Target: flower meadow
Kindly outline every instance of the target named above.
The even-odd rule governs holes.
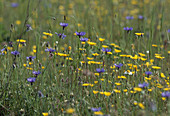
[[[170,42],[170,17],[169,13],[170,1],[168,0],[73,0],[0,0],[1,9],[0,14],[0,115],[3,116],[9,115],[14,116],[62,116],[68,115],[79,116],[148,116],[166,116],[170,115]]]

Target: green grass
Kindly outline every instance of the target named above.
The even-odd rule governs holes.
[[[169,6],[170,2],[167,0],[111,0],[104,1],[100,0],[47,0],[49,1],[41,0],[19,0],[9,1],[1,0],[0,5],[0,35],[1,51],[4,47],[6,49],[0,52],[0,115],[33,115],[40,116],[47,112],[49,116],[67,115],[84,116],[88,116],[100,114],[107,115],[154,115],[169,116],[170,102],[168,97],[162,97],[162,92],[170,92],[170,81],[169,77],[170,69],[170,55],[169,38],[170,34],[168,31],[170,24]],[[84,43],[80,41],[79,37],[75,35],[75,31],[87,33],[83,36],[91,40]],[[30,77],[36,77],[31,71],[40,71],[41,73],[37,77],[35,82],[31,83],[26,80]],[[106,53],[101,50],[105,44],[112,51]],[[148,87],[142,88],[137,87],[139,83],[149,83]],[[59,38],[54,32],[66,34],[65,39]],[[69,24],[64,30],[60,25],[61,21]],[[29,56],[36,56],[35,61],[30,61],[25,58]],[[48,48],[53,48],[56,52],[49,53],[44,50]],[[16,50],[20,52],[19,57],[10,53]],[[124,27],[133,27],[132,31],[128,32],[124,30]],[[91,108],[101,108],[101,112],[93,112]],[[106,71],[99,74],[96,70],[98,68],[102,68]],[[20,5],[16,7],[11,7],[11,2],[16,2]],[[26,32],[27,24],[31,24],[32,30]],[[127,20],[125,16],[134,16],[133,20]],[[114,64],[124,64],[119,70]],[[151,71],[152,75],[146,76],[145,71]],[[144,36],[138,36],[134,33],[144,33]],[[23,43],[17,41],[18,39],[27,40]],[[138,19],[139,14],[145,17],[143,19]],[[52,34],[52,36],[43,34],[45,32]],[[96,45],[90,45],[90,42],[95,42]],[[154,69],[153,66],[161,67],[159,69]],[[100,42],[100,38],[106,39]],[[40,90],[43,96],[39,96]],[[9,43],[9,42],[12,42],[12,48]],[[94,53],[99,53],[95,57]]]

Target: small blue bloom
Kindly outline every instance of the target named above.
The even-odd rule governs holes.
[[[97,112],[101,110],[101,107],[97,108],[92,108],[90,109],[94,112]]]
[[[19,4],[17,3],[11,3],[11,7],[15,7],[13,8],[18,7]]]
[[[168,29],[167,32],[170,33],[170,29]]]
[[[142,84],[141,83],[137,85],[140,87],[141,88],[148,87],[149,84],[145,82]]]
[[[105,72],[104,68],[100,69],[101,68],[97,68],[96,71],[99,73]]]
[[[111,49],[106,48],[102,48],[102,51],[105,52],[111,52]]]
[[[87,33],[83,32],[75,32],[78,37],[79,35],[79,39],[82,35],[83,36]]]
[[[170,96],[170,92],[168,91],[164,92],[162,92],[162,97],[166,97],[169,98]]]
[[[128,20],[131,20],[135,18],[132,16],[126,16],[127,21]]]
[[[45,49],[45,52],[50,52],[50,53],[55,51],[56,50],[52,48],[49,48]]]
[[[33,60],[37,57],[35,56],[29,56],[25,58],[30,61],[35,61]]]
[[[65,39],[66,35],[65,36],[63,32],[63,34],[55,32],[55,35],[56,33],[58,37],[64,39]]]
[[[42,73],[39,71],[34,71],[32,72],[36,77],[40,74]]]
[[[60,26],[62,26],[64,31],[65,27],[67,27],[68,25],[68,23],[60,23]]]
[[[116,68],[117,66],[118,68],[118,69],[122,67],[124,65],[121,63],[117,64],[114,64]]]
[[[84,38],[82,37],[81,36],[80,41],[84,42],[88,41],[88,38]]]
[[[140,16],[139,14],[138,19],[144,19],[144,18],[141,14]]]
[[[31,26],[28,24],[25,26],[27,27],[26,31],[28,31],[33,30]]]
[[[148,71],[147,71],[144,73],[148,75],[148,76],[152,74],[152,72]]]
[[[132,31],[134,29],[131,27],[124,27],[124,30],[128,31]]]
[[[36,78],[34,77],[29,77],[31,78],[27,78],[27,81],[32,83],[35,82]]]
[[[12,51],[11,54],[16,55],[14,56],[21,54],[17,51]]]

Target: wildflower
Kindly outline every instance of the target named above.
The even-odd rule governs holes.
[[[99,73],[105,72],[106,71],[102,68],[103,69],[98,68],[95,70]]]
[[[80,41],[84,42],[88,41],[88,38],[84,38],[82,37],[81,36]]]
[[[22,39],[17,39],[16,41],[18,42],[25,43],[27,41]]]
[[[146,76],[149,77],[149,75],[153,74],[151,73],[153,72],[147,71],[144,73],[148,75]]]
[[[135,33],[135,35],[143,37],[142,36],[145,34],[143,33]]]
[[[50,53],[55,51],[56,50],[52,48],[49,48],[45,49],[45,52],[50,52]]]
[[[32,60],[33,62],[36,57],[37,56],[35,56],[29,56],[25,58],[31,62]]]
[[[97,91],[93,90],[93,93],[96,94],[100,91]]]
[[[101,107],[97,108],[92,108],[90,109],[94,112],[97,112],[101,110]]]
[[[124,30],[128,32],[133,30],[133,28],[131,27],[124,27]]]
[[[99,38],[99,41],[103,42],[105,39],[103,38]]]
[[[11,7],[13,7],[14,8],[19,6],[19,4],[17,3],[11,3]]]
[[[132,16],[126,16],[127,21],[128,20],[131,20],[135,18]]]
[[[144,19],[144,18],[141,14],[140,16],[139,14],[138,19]]]
[[[167,32],[170,33],[170,29],[168,29]]]
[[[43,32],[43,34],[51,37],[53,36],[53,34],[45,32]]]
[[[105,92],[103,93],[107,96],[109,96],[113,93],[109,92]]]
[[[48,116],[48,113],[42,113],[43,116]]]
[[[41,72],[39,71],[35,71],[31,72],[35,75],[36,78]]]
[[[145,109],[145,107],[142,103],[138,103],[138,106],[143,109]]]
[[[169,98],[170,96],[170,92],[168,91],[164,92],[162,92],[162,97],[166,97]]]
[[[138,91],[138,92],[142,91],[142,89],[138,87],[136,87],[135,86],[134,91]]]
[[[65,27],[67,27],[68,25],[68,23],[60,23],[60,26],[62,26],[64,31]]]
[[[29,77],[31,78],[27,78],[27,81],[31,83],[32,86],[33,82],[35,82],[36,80],[36,78],[34,77]]]
[[[161,67],[156,66],[152,66],[153,69],[161,69]]]
[[[117,64],[113,64],[119,69],[124,65],[121,63]]]
[[[83,32],[75,32],[78,37],[80,38],[80,37],[85,35],[87,33]]]
[[[75,112],[75,110],[71,108],[70,108],[66,110],[66,113],[71,114]]]
[[[33,30],[31,26],[28,24],[25,26],[27,27],[26,31],[28,31]]]
[[[108,53],[106,52],[111,52],[111,49],[106,48],[102,48],[102,51]]]
[[[38,96],[40,97],[44,97],[44,96],[41,91],[38,91]]]
[[[96,115],[102,115],[104,114],[100,111],[96,112],[93,113]]]
[[[145,82],[143,84],[139,83],[141,84],[137,84],[139,85],[137,86],[141,88],[148,87],[149,84]]]
[[[65,39],[66,35],[65,36],[63,32],[63,34],[55,32],[55,35],[56,33],[58,37],[64,39]]]
[[[17,51],[12,51],[11,54],[16,55],[14,56],[21,54]]]

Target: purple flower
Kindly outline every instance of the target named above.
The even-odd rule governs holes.
[[[52,48],[49,48],[45,49],[45,52],[50,52],[50,53],[55,51],[56,50]]]
[[[35,61],[33,60],[37,57],[35,56],[29,56],[25,58],[28,60],[33,61]]]
[[[102,51],[105,52],[111,52],[111,49],[106,48],[102,48]]]
[[[60,26],[62,26],[64,31],[65,27],[67,27],[68,25],[68,23],[60,23]]]
[[[141,14],[140,16],[139,14],[138,19],[144,19],[144,18]]]
[[[75,32],[78,37],[79,35],[79,39],[82,35],[83,36],[87,33],[83,32]]]
[[[97,108],[92,108],[90,109],[94,112],[97,112],[101,110],[101,107]]]
[[[12,51],[11,54],[16,55],[14,56],[21,54],[17,51]]]
[[[142,84],[141,83],[137,85],[140,87],[141,88],[148,87],[149,84],[145,82]]]
[[[11,3],[11,7],[15,7],[13,8],[18,7],[19,4],[17,3]]]
[[[134,29],[131,27],[124,27],[124,30],[128,31],[132,31]]]
[[[38,91],[38,96],[40,97],[44,97],[44,96],[41,91]]]
[[[127,21],[128,20],[131,20],[135,18],[132,16],[126,16]]]
[[[42,72],[39,71],[34,71],[32,72],[36,77]]]
[[[167,32],[170,33],[170,29],[168,29]]]
[[[152,72],[148,71],[147,71],[144,73],[148,75],[148,76],[152,74]]]
[[[88,38],[84,38],[82,37],[81,36],[80,41],[84,42],[88,41]]]
[[[170,92],[168,91],[166,92],[162,92],[162,97],[166,97],[169,98],[170,96]]]
[[[106,71],[102,68],[103,69],[98,68],[95,70],[99,73],[105,72]]]
[[[29,77],[31,78],[27,78],[27,81],[31,83],[35,82],[36,78],[34,77]]]
[[[28,31],[33,30],[31,26],[28,24],[26,25],[27,29],[26,31]]]
[[[117,64],[113,64],[117,67],[118,67],[118,69],[122,67],[124,65],[121,63]]]
[[[55,35],[56,33],[58,37],[64,39],[65,39],[66,35],[65,36],[63,32],[63,34],[55,32]]]

